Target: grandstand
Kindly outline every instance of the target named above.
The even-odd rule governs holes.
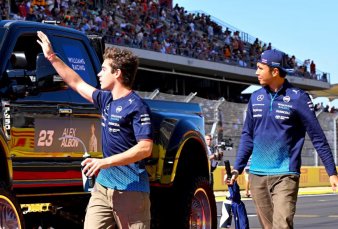
[[[146,98],[199,103],[203,109],[206,123],[205,128],[207,132],[213,132],[219,142],[225,138],[231,138],[234,144],[233,150],[224,155],[233,162],[241,133],[246,107],[250,94],[241,94],[248,86],[259,84],[255,75],[256,61],[261,52],[267,48],[262,41],[201,11],[197,12],[186,12],[182,7],[170,5],[172,1],[161,0],[157,1],[141,0],[137,1],[127,0],[110,0],[106,1],[62,1],[61,6],[50,3],[44,5],[31,3],[24,14],[12,6],[10,14],[2,13],[0,20],[9,17],[19,20],[59,20],[61,25],[80,30],[88,34],[99,34],[105,37],[106,46],[124,46],[130,49],[140,57],[140,66],[136,80],[134,89]],[[330,74],[318,71],[312,76],[298,59],[295,63],[290,63],[290,69],[287,79],[296,86],[307,91],[314,90],[318,91],[330,88]],[[336,124],[337,114],[320,111],[318,117],[337,159],[336,132]],[[316,165],[322,163],[317,158],[311,143],[307,137],[303,153],[303,165]],[[6,12],[6,5],[1,5],[2,12]],[[22,1],[17,1],[18,9]]]

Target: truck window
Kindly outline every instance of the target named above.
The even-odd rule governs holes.
[[[36,90],[34,86],[36,83],[37,66],[38,58],[44,58],[44,56],[40,45],[36,42],[38,38],[35,32],[33,33],[25,33],[20,35],[16,40],[13,48],[7,61],[6,70],[12,78],[8,78],[5,85],[11,85],[9,81],[13,81],[15,85],[26,85],[26,92],[29,92],[23,96],[20,94],[16,99],[17,102],[32,101],[49,101],[64,102],[69,101],[69,95],[68,91],[71,90],[58,75],[47,76],[45,84]],[[51,64],[49,68],[53,68]]]
[[[44,57],[41,47],[36,41],[38,40],[36,33],[26,33],[19,36],[16,41],[13,49],[11,52],[9,60],[7,66],[7,71],[16,70],[22,71],[22,75],[18,76],[16,80],[18,84],[24,84],[30,86],[36,83],[36,75],[42,68],[37,69],[37,62],[38,58],[42,58]],[[59,76],[50,74],[52,75],[48,79],[48,87],[46,90],[52,91],[50,90],[59,91],[64,90],[68,88],[64,81]],[[51,72],[53,72],[53,68],[51,64],[50,66]],[[43,71],[48,72],[48,69]],[[40,64],[41,62],[39,59]],[[42,66],[39,64],[40,67]]]
[[[62,56],[63,61],[67,64],[73,69],[89,84],[95,86],[97,85],[96,78],[96,74],[92,66],[93,64],[88,54],[88,51],[82,41],[69,38],[59,37],[53,37],[53,45],[54,51]]]
[[[14,48],[12,52],[12,54],[20,59],[20,62],[16,62],[20,65],[16,66],[12,61],[13,68],[15,69],[22,68],[20,69],[31,70],[35,70],[36,68],[36,59],[38,55],[38,54],[42,52],[42,50],[40,46],[36,41],[37,40],[37,36],[32,34],[25,34],[18,37],[18,38]],[[11,60],[13,61],[13,57]]]

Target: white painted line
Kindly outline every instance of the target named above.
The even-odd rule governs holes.
[[[307,197],[312,197],[317,196],[315,197],[322,196],[328,196],[337,195],[335,194],[311,194],[307,195],[301,195],[297,196],[300,198]]]
[[[295,217],[302,218],[311,218],[322,217],[319,215],[297,215],[296,213]]]

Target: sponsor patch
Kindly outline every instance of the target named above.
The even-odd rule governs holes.
[[[290,102],[291,99],[290,96],[284,96],[283,99],[283,101],[287,103]]]
[[[139,117],[141,117],[140,122],[141,120],[141,125],[150,125],[151,124],[150,119],[150,118],[149,114],[143,114]]]
[[[276,115],[275,118],[279,120],[286,120],[290,118],[287,116],[280,115]]]

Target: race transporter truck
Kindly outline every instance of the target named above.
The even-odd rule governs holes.
[[[97,74],[101,67],[103,44],[102,39],[95,37],[90,39],[79,31],[55,25],[22,21],[4,21],[0,22],[0,93],[1,105],[0,120],[1,124],[0,133],[0,228],[26,228],[25,220],[31,214],[42,214],[52,212],[82,225],[83,218],[90,193],[84,190],[80,164],[85,153],[93,157],[102,157],[100,130],[100,114],[92,105],[66,85],[45,57],[37,41],[37,31],[42,31],[47,34],[53,45],[54,51],[88,83],[99,89]],[[204,119],[199,104],[151,100],[146,100],[151,109],[155,135],[152,156],[146,160],[151,186],[151,196],[152,228],[216,228],[217,220],[215,199],[210,182],[210,167],[204,137]]]

